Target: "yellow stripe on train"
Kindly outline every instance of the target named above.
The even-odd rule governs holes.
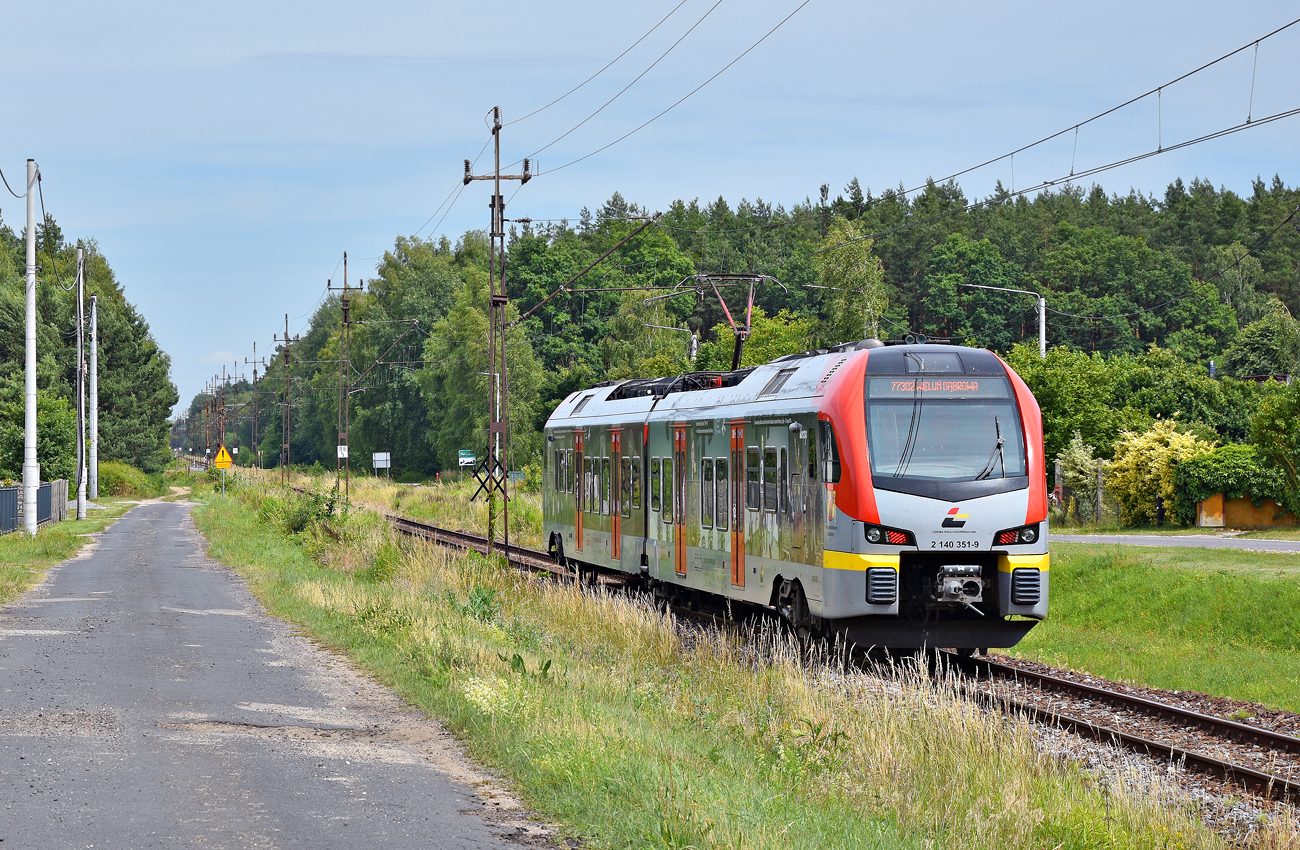
[[[999,555],[998,566],[1000,572],[1009,572],[1019,568],[1037,569],[1043,572],[1049,571],[1049,553],[1030,555]]]
[[[863,554],[824,550],[823,555],[823,568],[850,571],[864,571],[870,568],[886,568],[899,569],[899,555],[879,554]],[[1031,568],[1045,572],[1049,570],[1050,555],[1046,553],[1030,555],[1012,555],[1000,554],[998,558],[998,571],[1008,573],[1017,568]]]
[[[895,554],[890,555],[862,554],[825,550],[823,554],[823,568],[850,571],[864,571],[870,568],[891,568],[897,570],[899,566],[899,556]]]

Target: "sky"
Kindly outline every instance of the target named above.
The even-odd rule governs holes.
[[[273,349],[272,334],[303,331],[348,251],[350,282],[367,278],[398,235],[457,236],[487,226],[489,184],[471,183],[448,209],[464,167],[489,142],[488,112],[501,106],[503,166],[534,153],[540,174],[509,201],[507,217],[576,219],[584,206],[595,209],[615,192],[654,211],[678,199],[759,199],[791,207],[829,184],[833,198],[854,177],[874,191],[946,177],[1066,128],[1070,133],[959,178],[968,198],[986,197],[998,182],[1021,189],[1300,106],[1300,25],[1073,133],[1076,124],[1179,77],[1300,17],[1297,4],[1275,0],[972,4],[947,1],[898,4],[804,0],[676,0],[534,3],[367,2],[92,3],[55,1],[8,8],[0,70],[7,82],[0,128],[0,169],[17,189],[29,157],[40,163],[46,208],[70,239],[94,238],[168,355],[183,407],[211,376]],[[1245,194],[1256,177],[1300,183],[1300,115],[1132,164],[1094,177],[1108,192],[1162,194],[1172,179],[1200,177]],[[797,9],[793,16],[703,88],[632,136],[571,166],[671,106],[750,48]],[[17,232],[23,227],[24,203],[0,193],[0,218]],[[516,124],[593,75],[644,36],[625,56],[575,92]],[[476,174],[491,170],[491,148],[476,161]]]

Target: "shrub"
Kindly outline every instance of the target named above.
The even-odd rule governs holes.
[[[1265,400],[1251,421],[1251,438],[1266,466],[1279,470],[1284,477],[1286,484],[1283,505],[1294,514],[1300,512],[1300,381],[1293,381],[1280,392]]]
[[[1172,519],[1178,521],[1178,512],[1173,510],[1176,500],[1173,479],[1174,466],[1179,462],[1212,451],[1214,445],[1179,431],[1175,420],[1158,420],[1144,432],[1123,431],[1115,445],[1115,459],[1108,465],[1107,486],[1115,495],[1120,507],[1120,521],[1127,526],[1143,522],[1154,523],[1157,516],[1157,496],[1163,498]]]
[[[99,494],[106,496],[133,498],[141,498],[154,495],[155,491],[145,473],[125,463],[114,461],[104,461],[99,464]]]
[[[1177,519],[1181,525],[1195,522],[1196,503],[1221,492],[1227,498],[1249,497],[1256,506],[1260,506],[1266,498],[1273,498],[1280,504],[1285,501],[1286,481],[1280,470],[1266,467],[1257,449],[1247,445],[1227,445],[1208,453],[1191,457],[1176,464],[1174,470],[1174,485]]]
[[[1063,483],[1072,493],[1073,504],[1066,506],[1066,518],[1072,517],[1079,521],[1086,517],[1091,520],[1096,518],[1096,509],[1097,474],[1094,448],[1084,442],[1080,432],[1076,430],[1069,445],[1057,458],[1061,465]]]

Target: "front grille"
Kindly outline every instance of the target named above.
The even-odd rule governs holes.
[[[897,595],[897,571],[891,568],[869,568],[867,572],[867,602],[871,604],[891,604],[895,602]]]
[[[1040,579],[1040,570],[1031,568],[1021,568],[1012,570],[1011,600],[1016,605],[1037,605],[1041,598]]]

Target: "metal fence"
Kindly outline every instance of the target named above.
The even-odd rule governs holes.
[[[39,486],[37,493],[36,505],[37,509],[37,525],[48,522],[52,519],[52,485],[48,482]]]
[[[18,510],[21,494],[21,487],[0,487],[0,534],[6,534],[17,530],[19,526]]]

